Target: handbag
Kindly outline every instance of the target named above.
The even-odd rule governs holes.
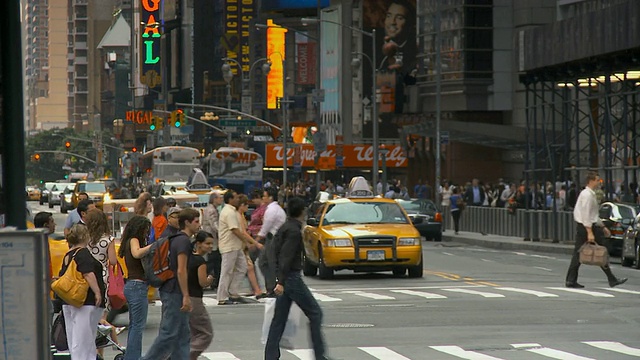
[[[68,351],[68,346],[65,321],[63,313],[61,311],[55,319],[52,326],[51,335],[51,342],[55,347],[57,351]]]
[[[63,275],[51,284],[51,288],[57,296],[67,304],[76,307],[82,307],[86,299],[89,287],[88,283],[82,274],[78,271],[76,262],[74,261],[77,254],[80,249],[77,249],[73,255]]]
[[[279,345],[281,348],[290,349],[295,349],[294,340],[296,335],[302,318],[302,311],[297,304],[292,303],[291,306],[283,334]],[[275,298],[267,298],[265,304],[265,310],[262,331],[261,343],[265,345],[267,341],[271,323],[274,316],[276,300]]]
[[[464,210],[466,206],[466,203],[462,197],[458,197],[456,201],[456,204],[460,211]]]
[[[602,267],[609,265],[609,254],[606,247],[595,244],[589,243],[587,242],[580,248],[579,253],[579,259],[581,264],[588,265],[594,265]]]
[[[123,307],[126,303],[126,298],[124,294],[124,278],[123,271],[119,263],[113,266],[109,266],[108,289],[108,297],[111,308],[117,310]]]

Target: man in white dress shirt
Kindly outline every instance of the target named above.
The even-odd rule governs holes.
[[[574,252],[568,271],[566,278],[566,287],[573,288],[583,288],[585,287],[577,282],[578,272],[580,265],[579,256],[580,248],[587,242],[602,245],[604,238],[611,236],[609,230],[605,228],[602,222],[599,218],[599,207],[595,191],[600,187],[600,178],[597,172],[589,172],[586,177],[586,188],[580,192],[573,212],[577,227]],[[610,287],[614,287],[622,284],[626,282],[628,278],[618,278],[614,276],[608,264],[602,268],[607,277]]]
[[[273,237],[285,222],[287,218],[286,213],[278,203],[278,193],[275,188],[271,187],[264,190],[263,196],[263,200],[267,207],[264,214],[262,226],[256,238],[257,241],[264,244],[264,248],[261,251],[258,260],[258,265],[265,279],[265,287],[269,296],[273,298],[273,291],[276,285],[275,260],[275,253],[273,247]]]

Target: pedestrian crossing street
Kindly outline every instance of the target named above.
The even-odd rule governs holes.
[[[409,351],[404,351],[400,348],[378,347],[330,348],[329,355],[338,359],[363,360],[371,359],[390,360],[456,359],[479,360],[539,359],[544,358],[567,360],[625,359],[636,357],[640,357],[640,348],[632,347],[620,342],[610,341],[581,341],[583,342],[566,344],[571,349],[561,349],[562,346],[547,346],[537,343],[514,343],[483,350],[467,350],[460,346],[454,345],[448,345],[426,346],[419,349],[415,347]],[[216,360],[248,360],[261,358],[262,349],[249,352],[243,350],[243,355],[235,355],[229,352],[209,352],[201,354],[201,359]],[[296,350],[282,350],[282,359],[314,360],[312,349],[298,349]]]
[[[317,301],[321,303],[329,303],[375,301],[400,301],[431,300],[475,299],[479,298],[488,299],[516,299],[549,298],[594,299],[592,298],[607,299],[624,297],[633,298],[640,295],[640,291],[621,288],[612,288],[604,287],[580,289],[561,287],[542,287],[532,288],[501,286],[492,287],[481,285],[455,286],[391,288],[343,289],[312,289],[312,293]],[[203,300],[206,306],[217,306],[217,301],[214,293],[205,293]]]

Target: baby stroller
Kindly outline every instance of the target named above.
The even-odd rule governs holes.
[[[98,329],[96,339],[96,349],[105,348],[111,346],[114,348],[112,349],[121,352],[114,356],[113,360],[123,360],[126,348],[120,345],[111,338],[111,333],[113,329],[113,326],[109,325],[98,324]],[[116,328],[116,333],[119,334],[125,328]],[[98,356],[98,360],[104,360],[99,355]]]
[[[54,322],[52,329],[52,341],[51,350],[54,359],[65,360],[70,358],[65,330],[65,325],[63,313],[60,311]],[[96,340],[96,348],[104,348],[112,346],[114,350],[121,352],[115,356],[113,360],[123,360],[126,349],[115,342],[111,337],[112,326],[98,324]],[[117,333],[125,328],[117,328],[116,333]],[[103,360],[98,354],[97,360]]]

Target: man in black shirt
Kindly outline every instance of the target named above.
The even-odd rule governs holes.
[[[321,329],[322,317],[322,312],[317,302],[306,285],[301,279],[303,245],[302,240],[302,225],[304,221],[306,209],[304,199],[297,197],[293,197],[288,202],[288,219],[277,232],[274,238],[274,250],[276,258],[276,280],[277,284],[273,291],[277,296],[274,315],[270,328],[265,349],[265,360],[275,360],[280,359],[280,351],[279,346],[286,324],[292,302],[296,303],[308,318],[310,322],[310,329],[315,359],[322,360],[330,359],[325,355],[325,345]]]
[[[141,359],[146,360],[166,359],[170,357],[174,359],[189,359],[190,353],[190,337],[189,316],[192,307],[188,289],[188,279],[187,270],[188,258],[191,253],[191,244],[190,239],[200,229],[199,211],[191,208],[187,208],[179,212],[179,220],[180,232],[170,237],[170,267],[174,273],[174,277],[166,281],[160,288],[160,296],[162,303],[162,316],[158,335],[151,347]]]

